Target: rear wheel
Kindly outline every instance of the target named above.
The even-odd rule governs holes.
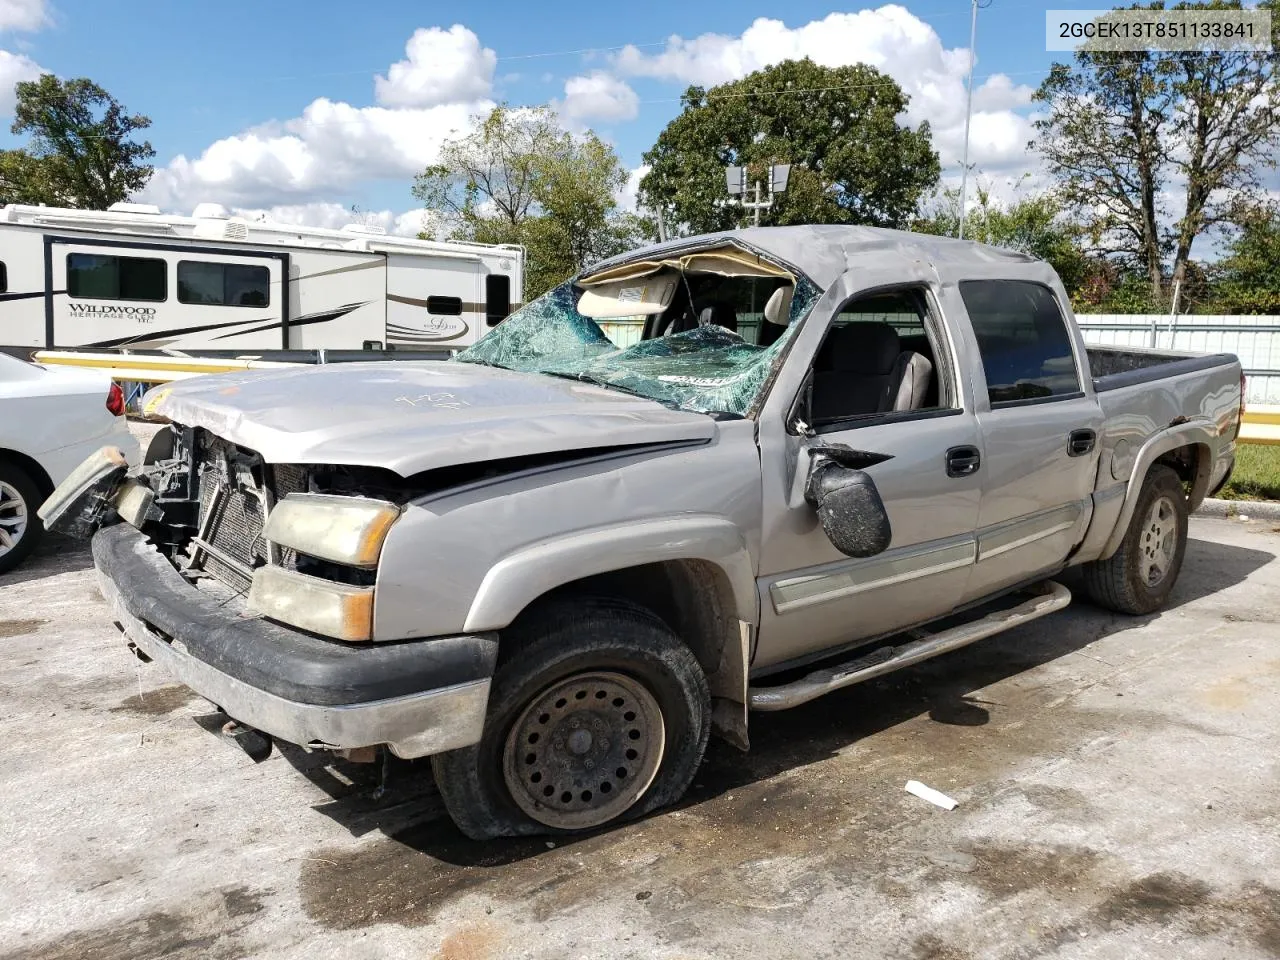
[[[504,656],[494,676],[484,734],[479,744],[433,757],[435,777],[449,813],[464,833],[476,840],[507,835],[573,832],[635,817],[676,800],[685,792],[702,758],[709,732],[710,700],[705,678],[694,655],[660,619],[641,609],[604,600],[552,604],[503,635]]]
[[[36,511],[43,499],[35,482],[24,470],[11,464],[0,463],[0,574],[13,569],[33,550],[43,535],[43,527]]]
[[[1110,558],[1085,564],[1081,567],[1086,594],[1097,604],[1117,612],[1132,614],[1150,613],[1163,606],[1175,584],[1182,564],[1187,541],[1188,509],[1186,495],[1178,475],[1169,467],[1157,463],[1147,474],[1127,531],[1119,549]]]

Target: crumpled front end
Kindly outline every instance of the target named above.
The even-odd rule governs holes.
[[[153,442],[146,466],[111,493],[113,511],[93,537],[93,551],[102,591],[131,647],[142,660],[160,662],[175,677],[243,725],[303,746],[349,750],[386,744],[399,757],[416,757],[473,744],[481,735],[498,644],[492,633],[446,636],[373,644],[373,592],[381,541],[400,514],[393,477],[360,469],[268,465],[255,453],[198,430],[172,425]]]

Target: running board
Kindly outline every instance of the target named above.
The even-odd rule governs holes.
[[[929,635],[913,631],[920,639],[897,646],[886,646],[839,666],[816,671],[794,682],[772,687],[751,687],[748,691],[750,709],[762,711],[777,711],[801,705],[832,691],[868,680],[957,649],[1066,607],[1072,599],[1068,589],[1053,581],[1046,581],[1033,588],[1038,591],[1036,596],[1013,608],[992,613],[978,620]]]

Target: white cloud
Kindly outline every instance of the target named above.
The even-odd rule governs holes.
[[[300,118],[257,128],[215,142],[194,159],[181,155],[156,172],[141,197],[164,207],[186,209],[206,199],[231,205],[256,206],[286,200],[305,202],[348,189],[361,180],[385,178],[408,179],[437,158],[442,142],[469,129],[473,113],[490,108],[488,103],[446,105],[423,109],[362,108],[321,98],[310,103]]]
[[[853,13],[836,13],[791,29],[778,19],[758,18],[740,35],[704,34],[690,40],[673,35],[659,53],[647,54],[633,46],[626,47],[614,57],[615,68],[623,73],[710,86],[741,78],[751,72],[790,59],[808,57],[828,68],[864,62],[890,75],[912,98],[904,119],[913,125],[929,119],[944,168],[958,164],[962,155],[965,106],[965,79],[968,67],[968,50],[945,48],[933,28],[900,5],[890,4]],[[1004,75],[991,76],[975,90],[969,161],[988,171],[1028,167],[1026,144],[1032,133],[1029,121],[1015,110],[1030,103],[1031,88],[1014,84]]]
[[[637,116],[639,100],[638,96],[626,82],[600,69],[589,74],[572,77],[564,83],[564,100],[557,105],[560,113],[571,123],[580,124],[590,120],[613,121],[631,120]]]
[[[138,198],[171,209],[187,210],[204,200],[247,209],[306,207],[319,217],[314,203],[348,191],[359,182],[382,179],[406,181],[438,158],[442,142],[470,131],[474,115],[487,113],[494,104],[488,99],[497,55],[481,46],[475,34],[460,25],[448,29],[417,29],[405,47],[409,58],[394,65],[376,80],[378,106],[358,106],[321,97],[307,105],[299,117],[263,124],[213,142],[197,156],[179,155],[157,171]]]
[[[497,58],[494,50],[482,47],[476,34],[458,23],[446,31],[438,27],[417,29],[406,44],[407,58],[391,65],[386,76],[378,75],[375,80],[376,102],[389,107],[428,107],[481,100],[491,94]]]
[[[627,181],[618,191],[615,198],[621,211],[628,212],[633,212],[637,210],[639,182],[651,169],[649,165],[642,165],[629,171]]]
[[[16,103],[15,85],[19,82],[36,79],[46,71],[34,61],[25,56],[0,49],[0,117],[12,116]]]
[[[0,0],[0,31],[12,30],[21,31],[35,31],[45,26],[49,19],[44,0]]]

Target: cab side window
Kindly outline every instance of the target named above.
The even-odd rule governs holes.
[[[1080,394],[1081,386],[1066,322],[1055,296],[1049,288],[1035,282],[1006,280],[960,281],[959,289],[977,339],[992,408],[1032,401],[1074,396]]]
[[[902,289],[856,298],[846,303],[836,315],[814,362],[812,375],[810,423],[816,430],[845,428],[850,421],[892,414],[907,415],[949,408],[952,402],[941,357],[945,355],[922,290]]]

